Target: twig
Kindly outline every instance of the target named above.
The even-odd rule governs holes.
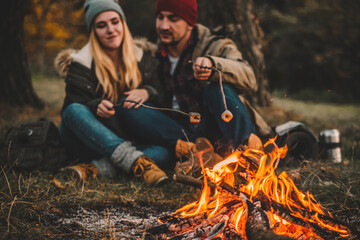
[[[28,183],[26,189],[26,191],[22,197],[23,198],[29,193],[30,183],[30,181],[32,177],[31,172],[27,181]],[[23,180],[25,181],[24,178]]]
[[[20,182],[21,180],[22,174],[21,172],[18,179],[18,184],[19,192],[22,196],[21,186]]]
[[[193,152],[190,146],[190,141],[184,129],[182,129],[182,133],[183,133],[188,143],[189,149],[190,149],[191,159],[190,157],[191,161],[191,168],[189,169],[192,169],[194,165],[195,161],[195,157]]]
[[[85,184],[85,181],[82,181],[81,195],[82,196],[83,196]]]
[[[7,232],[11,231],[10,230],[10,219],[12,208],[17,198],[17,197],[16,195],[11,203],[8,215],[7,221],[8,225],[7,228]]]
[[[9,160],[10,158],[10,151],[12,143],[12,140],[11,139],[8,146],[8,150],[7,154],[8,152],[7,157],[7,161],[10,162]]]
[[[203,180],[200,180],[190,176],[187,176],[178,174],[174,174],[173,179],[174,181],[194,187],[199,188],[203,188],[204,184]],[[208,185],[213,191],[216,187],[215,183],[209,182]]]
[[[2,171],[5,177],[9,190],[9,192],[12,199],[12,193],[9,181],[8,180],[7,176],[2,166],[1,167]]]
[[[0,192],[0,194],[4,195],[5,196],[10,199],[12,199],[10,198],[12,197],[7,194],[3,192]]]

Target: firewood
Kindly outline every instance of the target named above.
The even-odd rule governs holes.
[[[201,224],[190,230],[186,232],[174,236],[174,239],[194,239],[198,238],[205,239],[211,239],[217,235],[222,230],[223,230],[226,225],[229,218],[226,214],[220,214],[216,216],[215,216],[210,219],[208,219]]]
[[[173,178],[174,180],[175,181],[184,184],[201,189],[204,187],[204,183],[203,180],[200,180],[195,178],[191,176],[182,175],[178,174],[174,174]],[[216,184],[209,182],[208,181],[208,186],[213,190],[216,188]]]
[[[163,233],[168,233],[169,231],[169,225],[171,224],[167,223],[163,223],[165,224],[160,224],[162,225],[155,226],[146,230],[146,232],[150,234],[155,235]]]
[[[245,228],[246,236],[249,240],[260,239],[271,239],[290,240],[292,238],[275,234],[270,228],[267,212],[272,212],[287,221],[296,225],[311,229],[316,234],[324,239],[336,239],[341,238],[340,233],[335,232],[306,219],[314,219],[315,216],[327,223],[334,225],[339,225],[356,233],[356,228],[338,219],[333,218],[324,210],[325,214],[321,214],[314,211],[309,211],[294,195],[293,200],[298,206],[289,206],[279,203],[268,197],[260,190],[256,196],[251,196],[223,182],[217,185],[208,181],[208,185],[212,190],[216,189],[222,192],[225,199],[229,194],[230,201],[222,205],[220,209],[215,215],[207,220],[207,213],[203,213],[192,217],[184,218],[179,214],[168,216],[163,219],[168,225],[161,225],[156,228],[150,230],[150,232],[162,232],[166,235],[173,234],[171,239],[210,239],[220,233],[228,239],[242,239],[241,234],[237,233],[232,223],[224,218],[231,219],[238,208],[242,207],[246,204],[248,214]],[[174,180],[181,183],[199,188],[204,188],[204,182],[190,176],[178,175],[174,175]],[[210,197],[208,207],[214,204],[215,197]],[[297,217],[294,213],[301,214],[301,218]],[[305,234],[299,238],[306,238]],[[194,211],[191,208],[188,212]],[[252,163],[253,167],[256,164]]]
[[[225,219],[222,221],[219,222],[221,223],[216,224],[209,233],[208,235],[208,239],[212,239],[220,233],[223,232],[223,231],[227,224],[228,220],[229,219]]]
[[[266,214],[261,208],[262,207],[258,204],[254,204],[250,201],[246,201],[246,203],[248,207],[248,218],[246,224],[246,232],[248,239],[249,240],[290,240],[294,239],[286,236],[281,236],[276,234],[270,230],[269,221]]]

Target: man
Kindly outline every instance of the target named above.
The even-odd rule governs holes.
[[[184,139],[184,133],[190,141],[202,136],[208,138],[213,142],[221,138],[226,140],[227,144],[236,147],[247,142],[249,136],[257,131],[263,135],[269,134],[272,130],[263,120],[249,105],[245,105],[238,95],[256,90],[256,82],[253,70],[243,59],[234,42],[227,38],[222,38],[212,35],[210,30],[202,25],[196,24],[198,12],[196,0],[156,0],[156,29],[160,40],[159,51],[159,76],[162,82],[165,92],[164,106],[187,113],[193,112],[202,114],[200,123],[190,123],[188,118],[183,118],[182,114],[172,113],[167,115],[152,110],[142,117],[125,117],[131,129],[135,129],[142,132],[143,138],[157,144],[167,145],[170,149],[178,143],[177,139]],[[255,120],[260,120],[260,128]]]

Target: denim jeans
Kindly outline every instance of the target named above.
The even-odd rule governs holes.
[[[221,116],[225,109],[221,92],[220,87],[218,83],[211,83],[204,88],[203,99],[205,108],[201,115],[201,119],[200,123],[190,123],[188,118],[180,114],[174,117],[174,113],[170,116],[164,112],[143,107],[136,109],[125,109],[121,106],[116,108],[116,114],[129,134],[132,134],[144,143],[151,143],[161,145],[167,147],[170,151],[174,150],[177,140],[180,139],[193,141],[199,137],[205,137],[214,142],[217,139],[222,138],[235,147],[247,140],[251,133],[255,133],[255,128],[244,105],[239,98],[231,84],[225,83],[223,85],[228,109],[232,112],[234,118],[228,122],[223,121]]]
[[[127,141],[119,137],[111,131],[97,119],[85,105],[77,103],[73,103],[66,107],[63,112],[60,127],[60,136],[63,144],[72,156],[81,160],[89,162],[92,160],[103,158],[108,158],[110,159],[115,150],[120,145]],[[136,150],[143,152],[143,155],[147,156],[155,161],[155,162],[159,167],[164,168],[168,167],[172,161],[169,153],[165,147],[147,144],[149,145],[136,146]]]

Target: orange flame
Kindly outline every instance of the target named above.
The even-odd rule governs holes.
[[[240,192],[250,196],[250,200],[255,197],[259,196],[260,192],[271,202],[275,202],[287,208],[292,216],[307,222],[316,224],[331,231],[337,232],[343,237],[349,236],[348,230],[341,226],[329,224],[319,218],[319,214],[332,216],[329,212],[325,212],[323,208],[309,192],[304,193],[298,189],[286,172],[282,172],[278,177],[274,172],[281,158],[285,157],[287,150],[287,146],[280,148],[276,146],[275,139],[270,139],[264,146],[273,145],[273,151],[267,154],[263,151],[252,149],[248,149],[244,151],[237,151],[224,160],[215,165],[212,169],[204,168],[200,158],[203,169],[204,179],[204,187],[199,201],[191,203],[177,210],[174,214],[183,217],[189,217],[204,213],[208,219],[219,213],[225,204],[233,200],[239,200],[238,208],[233,212],[226,213],[231,217],[231,223],[235,226],[235,230],[246,240],[245,225],[247,218],[247,206],[240,196],[239,196],[222,191],[220,184],[226,183]],[[300,226],[286,220],[270,210],[267,214],[270,222],[270,227],[276,234],[285,235],[296,238],[300,237],[322,239],[308,227]],[[243,176],[244,172],[249,176],[247,184],[243,185],[235,186],[235,175]],[[211,198],[211,190],[207,182],[207,178],[218,186]],[[252,169],[250,162],[257,165],[257,169]],[[304,211],[312,214],[307,214],[303,214]]]

